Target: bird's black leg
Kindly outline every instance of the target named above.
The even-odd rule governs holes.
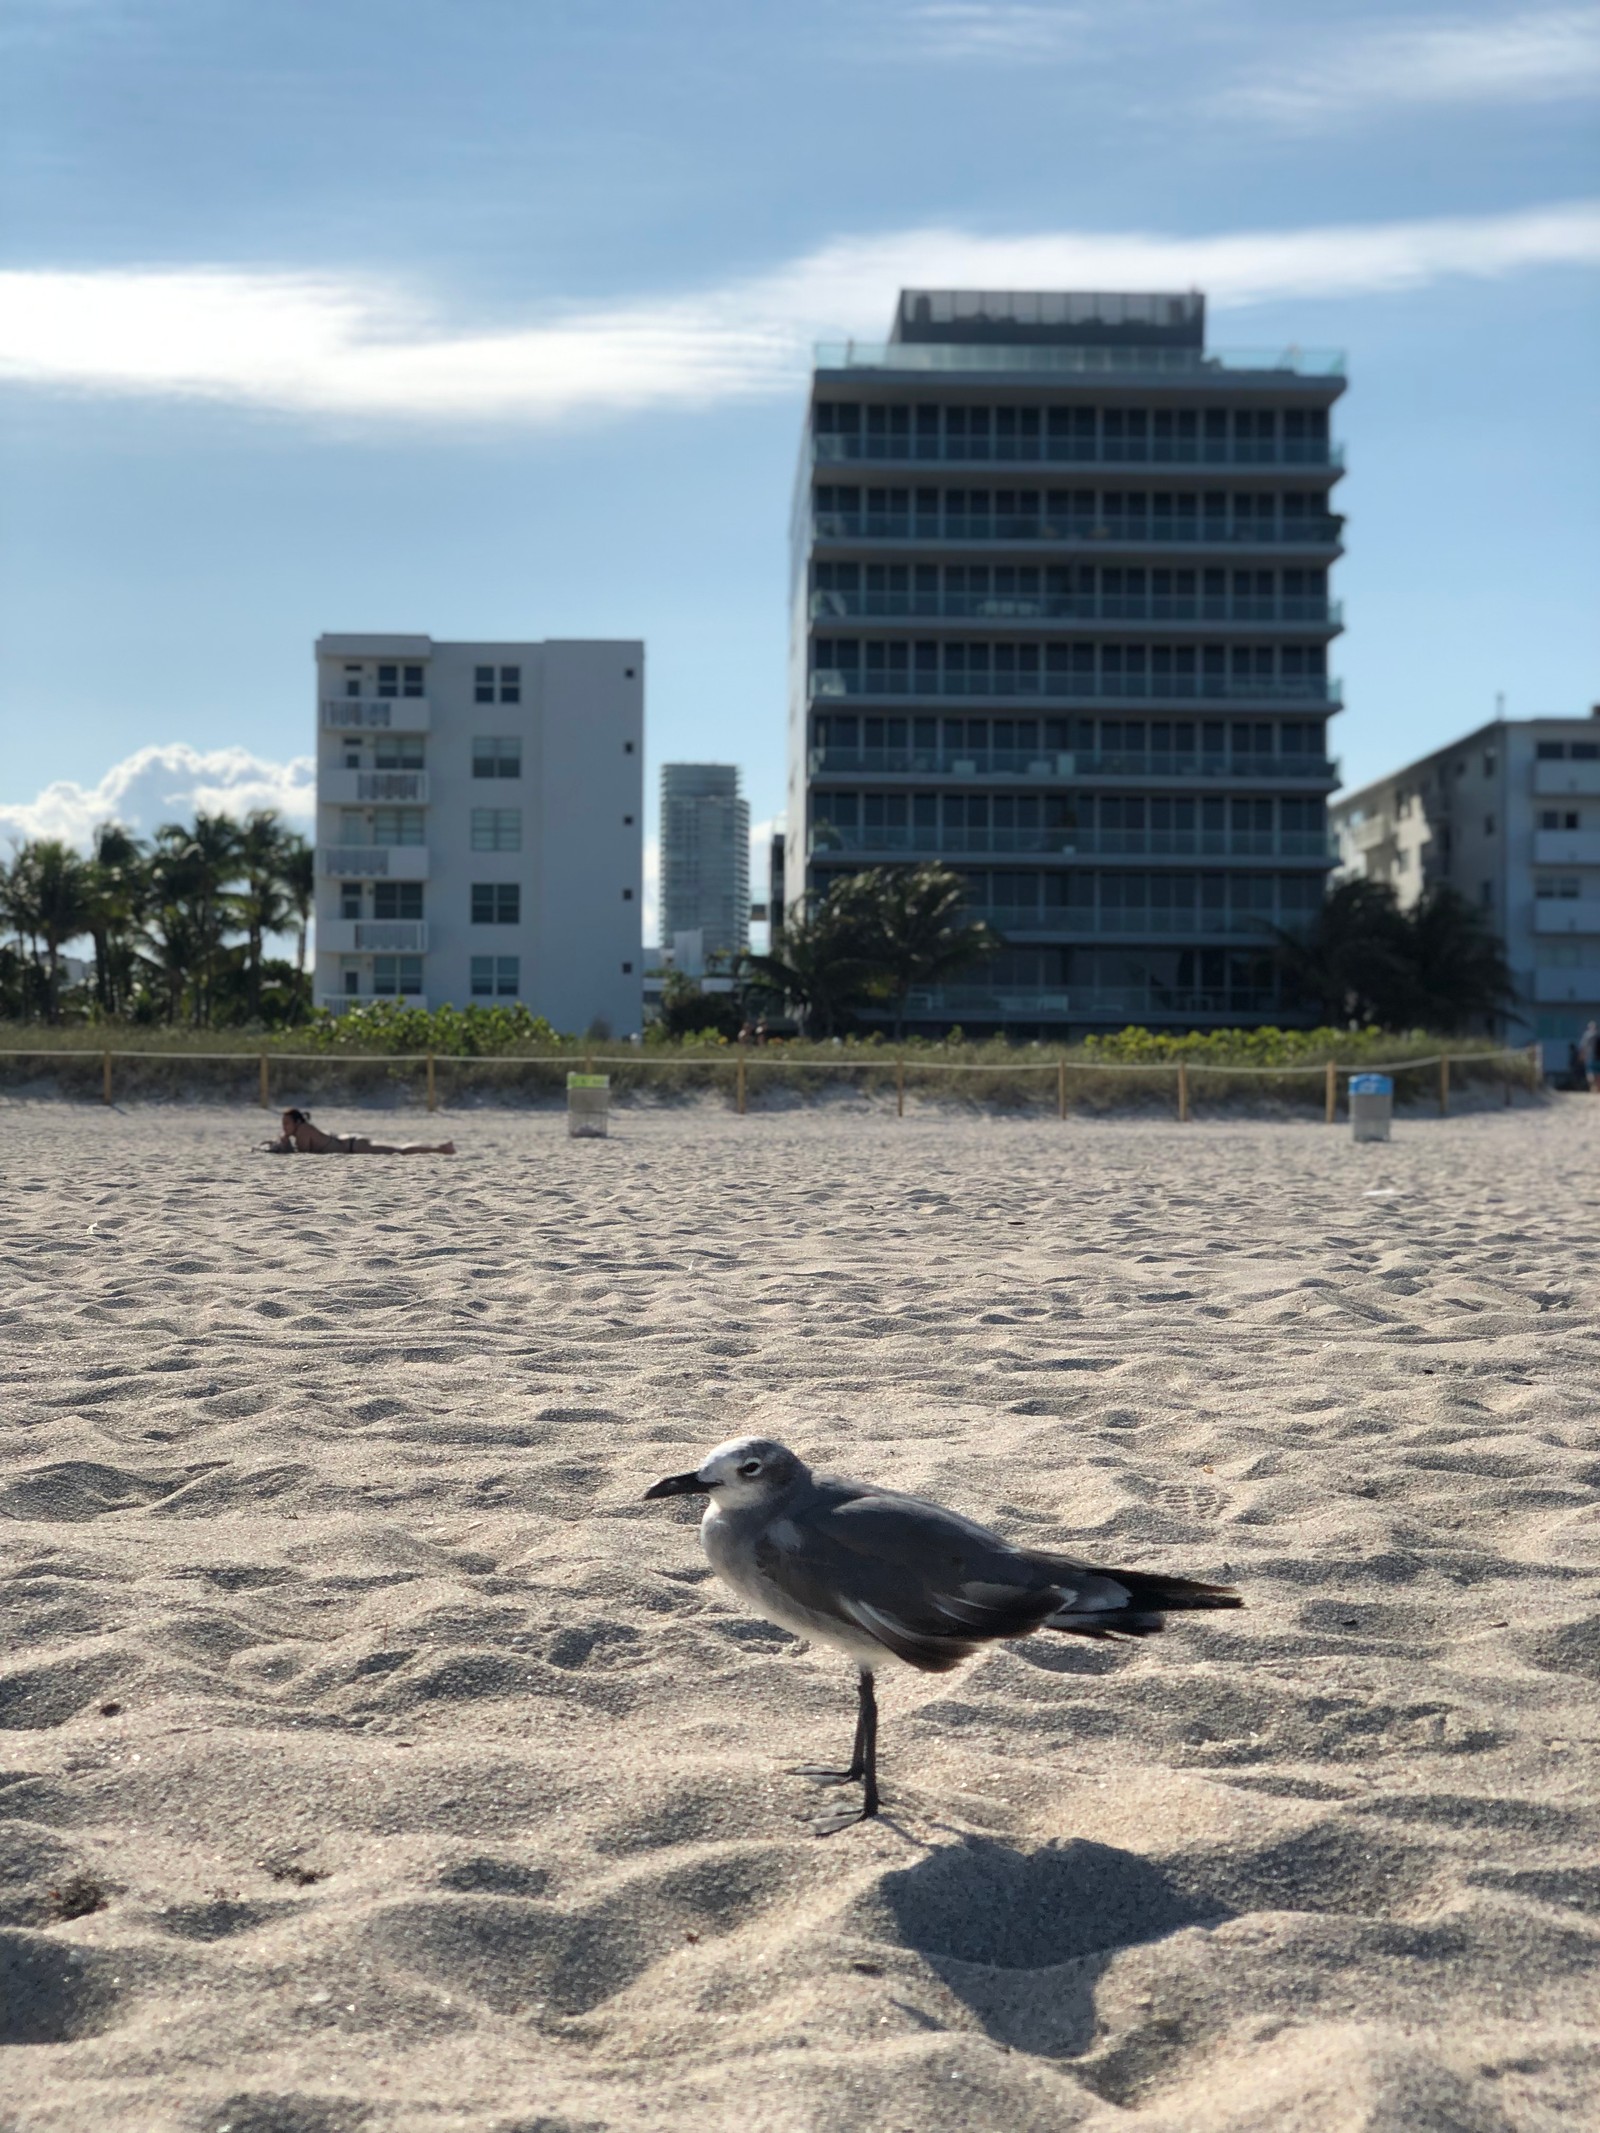
[[[876,1753],[878,1718],[873,1675],[864,1667],[859,1673],[858,1692],[859,1703],[855,1750],[849,1776],[864,1781],[863,1801],[859,1810],[832,1815],[817,1825],[818,1834],[831,1834],[879,1814],[880,1802],[876,1772]]]
[[[863,1671],[860,1677],[862,1687],[859,1693],[857,1722],[849,1767],[843,1770],[806,1766],[796,1769],[793,1774],[806,1777],[820,1783],[835,1784],[858,1781],[866,1774],[868,1710],[872,1697],[871,1676]],[[874,1727],[876,1712],[873,1702],[872,1710]]]

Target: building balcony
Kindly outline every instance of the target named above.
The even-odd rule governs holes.
[[[1533,839],[1535,864],[1545,866],[1600,865],[1600,830],[1535,830]]]
[[[323,729],[331,731],[385,731],[424,733],[430,730],[430,704],[426,698],[335,698],[322,698],[321,713]]]
[[[361,846],[319,846],[320,871],[326,876],[343,879],[427,880],[429,873],[429,850],[427,846]]]
[[[1144,553],[1169,548],[1190,552],[1197,548],[1228,549],[1293,547],[1339,550],[1344,519],[1330,514],[1283,521],[1215,522],[1201,518],[1144,518],[1117,522],[1094,516],[995,513],[924,515],[896,511],[816,510],[812,533],[816,544],[873,541],[931,547],[937,545],[1016,543]]]
[[[809,848],[812,859],[845,856],[892,861],[916,855],[939,859],[980,854],[1028,853],[1063,858],[1158,858],[1289,859],[1329,864],[1336,856],[1326,835],[1315,832],[1164,829],[1135,830],[1059,827],[893,826],[845,829],[821,823],[811,833]]]
[[[1074,784],[1093,777],[1245,780],[1320,784],[1328,788],[1338,783],[1339,764],[1319,756],[1108,751],[1055,751],[987,749],[844,748],[831,745],[811,750],[808,767],[812,779],[869,776],[951,777],[963,780],[1018,777],[1032,783]]]
[[[1533,767],[1533,790],[1535,795],[1550,797],[1577,796],[1600,797],[1600,761],[1537,760]]]
[[[1600,1007],[1600,946],[1590,964],[1571,968],[1535,969],[1532,975],[1532,992],[1535,1005],[1581,1004],[1586,1007]]]
[[[317,936],[319,949],[325,952],[351,954],[391,953],[426,953],[428,946],[427,922],[411,920],[354,920],[329,918],[318,921]]]
[[[1032,906],[982,906],[969,908],[964,915],[971,920],[982,920],[1010,942],[1071,940],[1079,943],[1136,938],[1142,942],[1165,945],[1220,944],[1249,940],[1259,945],[1266,939],[1270,918],[1266,913],[1145,909],[1089,910]]]
[[[1300,629],[1331,634],[1343,628],[1341,603],[1318,597],[1198,597],[1071,594],[997,595],[973,593],[818,589],[811,594],[810,614],[814,620],[873,619],[1002,623],[1117,623],[1226,625]]]
[[[1600,897],[1536,898],[1533,905],[1533,930],[1536,935],[1589,935],[1597,937],[1595,960],[1600,962]]]
[[[970,346],[943,342],[870,342],[851,340],[815,344],[815,363],[818,370],[919,373],[1004,374],[1009,377],[1142,376],[1227,385],[1241,374],[1312,381],[1342,389],[1344,353],[1297,348],[1224,350],[1157,346],[999,343]]]
[[[420,994],[376,994],[369,991],[356,994],[340,992],[318,992],[316,999],[317,1007],[337,1015],[353,1008],[370,1007],[382,1001],[388,1004],[426,1010],[430,1004],[426,995]]]
[[[1343,446],[1324,439],[1276,439],[1264,440],[1155,437],[1093,440],[1055,437],[925,438],[912,436],[817,434],[813,438],[813,462],[821,467],[889,465],[957,465],[995,471],[1055,466],[1118,471],[1130,465],[1170,468],[1288,469],[1338,473],[1344,468]]]
[[[1194,701],[1298,707],[1307,703],[1337,708],[1342,705],[1342,684],[1324,674],[1261,676],[1132,673],[1091,675],[1015,669],[973,673],[924,669],[814,669],[809,687],[813,703],[859,698],[1029,700],[1041,702],[1119,704],[1127,700],[1180,704]]]
[[[1187,1022],[1223,1021],[1240,1016],[1282,1012],[1282,1003],[1266,988],[1223,988],[1207,991],[1154,988],[1075,988],[1065,991],[1024,989],[992,990],[978,986],[953,986],[909,993],[905,1010],[911,1018],[1019,1022],[1104,1020],[1126,1024],[1181,1019]]]
[[[428,772],[413,770],[382,770],[368,771],[332,769],[322,771],[318,780],[318,801],[320,805],[429,804]]]
[[[1398,834],[1397,824],[1391,816],[1380,815],[1359,822],[1343,824],[1340,831],[1353,852],[1360,855],[1369,854],[1395,842]]]

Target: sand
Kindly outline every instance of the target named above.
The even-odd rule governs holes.
[[[1,1106],[0,1443],[0,2126],[301,2133],[441,2129],[1085,2133],[1493,2133],[1600,2121],[1600,1880],[1594,1756],[1600,1729],[1599,1103],[1538,1109],[1401,1125],[1386,1148],[1313,1124],[1004,1122],[846,1110],[737,1118],[711,1108],[622,1114],[607,1143],[569,1142],[554,1115],[442,1114],[456,1159],[278,1160],[250,1154],[258,1113]],[[885,1821],[818,1840],[819,1794],[786,1767],[847,1751],[854,1705],[848,1665],[748,1618],[704,1569],[688,1505],[640,1502],[648,1483],[747,1429],[781,1436],[822,1465],[926,1492],[1041,1545],[1239,1583],[1249,1607],[1116,1647],[1045,1637],[991,1651],[954,1676],[883,1675]]]

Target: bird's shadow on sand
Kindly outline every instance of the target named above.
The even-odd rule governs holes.
[[[1111,1958],[1122,1948],[1157,1940],[1188,1926],[1216,1924],[1231,1915],[1226,1906],[1180,1889],[1152,1862],[1114,1847],[1078,1839],[1025,1853],[990,1837],[975,1836],[930,1852],[913,1865],[885,1875],[876,1892],[897,1940],[920,1955],[998,2041],[1015,2049],[1053,2056],[1078,2056],[1088,2051],[1096,2035],[1095,1989]]]

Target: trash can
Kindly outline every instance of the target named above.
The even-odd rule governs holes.
[[[1393,1104],[1393,1080],[1389,1075],[1366,1073],[1351,1076],[1348,1087],[1353,1141],[1389,1141]]]
[[[609,1075],[568,1073],[568,1137],[606,1137],[608,1128],[609,1092]]]

